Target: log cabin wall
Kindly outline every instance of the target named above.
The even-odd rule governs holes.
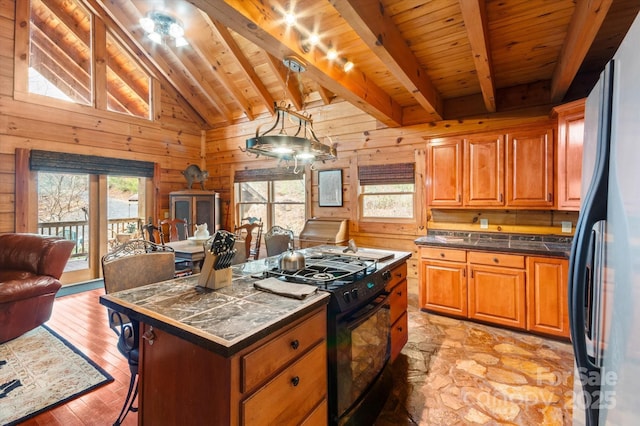
[[[515,128],[543,127],[555,129],[557,122],[549,117],[550,108],[543,107],[515,113],[505,113],[471,119],[443,121],[431,124],[391,128],[385,126],[347,102],[335,102],[329,105],[316,105],[306,110],[313,115],[315,133],[320,136],[328,135],[337,143],[338,159],[334,162],[315,164],[315,170],[306,169],[307,190],[311,197],[309,217],[350,219],[350,235],[359,245],[416,252],[414,239],[425,234],[428,227],[435,228],[479,231],[478,215],[491,218],[492,231],[561,234],[561,220],[577,220],[577,212],[535,211],[432,210],[426,208],[425,186],[426,144],[431,138],[507,130]],[[416,162],[416,219],[411,221],[359,221],[358,216],[358,165]],[[276,167],[278,161],[242,152],[247,138],[254,137],[257,127],[264,123],[263,128],[273,121],[268,115],[252,122],[245,122],[223,128],[206,131],[207,167],[211,176],[213,188],[222,193],[222,198],[228,207],[233,199],[233,178],[235,170]],[[317,171],[342,169],[343,185],[343,207],[318,207]],[[415,256],[410,262],[410,276],[417,279]],[[232,211],[222,222],[228,227],[233,227],[234,216]],[[496,228],[499,223],[505,224],[502,229]]]
[[[54,107],[45,104],[14,100],[14,46],[15,2],[2,0],[0,10],[0,233],[16,231],[16,195],[15,154],[16,148],[36,149],[153,162],[157,164],[158,173],[155,211],[160,219],[169,208],[168,192],[185,188],[185,180],[181,172],[190,164],[201,165],[203,134],[199,125],[192,121],[175,99],[162,88],[160,117],[154,122],[122,114],[97,110],[91,107],[56,102]]]

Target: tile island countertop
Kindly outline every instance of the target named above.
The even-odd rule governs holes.
[[[426,236],[420,237],[415,240],[415,244],[419,246],[433,246],[484,251],[501,252],[566,258],[570,255],[572,240],[571,236],[544,235],[512,234],[434,230],[428,232]]]
[[[275,331],[328,303],[330,296],[329,292],[319,291],[300,300],[273,294],[255,289],[253,283],[262,278],[262,272],[270,265],[277,265],[277,256],[232,266],[233,280],[230,286],[216,290],[205,289],[198,286],[199,275],[183,277],[100,296],[100,303],[132,318],[179,337],[226,357],[230,356]],[[398,252],[394,259],[379,264],[379,268],[405,260],[410,253]],[[300,250],[307,253],[313,249]]]

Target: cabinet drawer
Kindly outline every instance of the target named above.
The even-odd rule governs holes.
[[[390,320],[393,324],[407,309],[408,302],[407,297],[407,281],[403,280],[400,284],[396,285],[394,288],[390,290],[389,300],[390,310]]]
[[[387,291],[391,291],[391,289],[407,277],[407,266],[406,262],[401,265],[391,270],[391,279],[387,283],[385,287]]]
[[[487,252],[479,252],[469,251],[469,263],[516,268],[525,269],[525,256],[520,255],[502,254]]]
[[[391,326],[391,349],[390,358],[392,362],[395,360],[400,353],[402,349],[408,341],[408,316],[406,312]]]
[[[327,349],[324,340],[308,353],[292,364],[241,404],[242,423],[245,425],[298,424],[310,415],[316,406],[326,397],[327,383],[326,357]]]
[[[459,262],[466,262],[466,251],[457,249],[450,249],[435,247],[422,247],[421,250],[421,257],[430,259],[445,260]]]
[[[242,392],[246,392],[266,379],[275,372],[291,361],[307,351],[311,347],[326,337],[326,315],[324,309],[298,325],[260,347],[241,357],[242,379],[241,378]]]

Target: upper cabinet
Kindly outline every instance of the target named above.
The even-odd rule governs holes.
[[[429,205],[434,206],[461,207],[463,204],[462,200],[463,182],[463,139],[446,138],[431,141],[428,145],[427,165],[428,175],[427,188]]]
[[[506,140],[507,148],[507,199],[506,206],[511,207],[541,208],[552,208],[554,204],[554,177],[553,133],[552,129],[540,130],[520,131],[507,134]]]
[[[546,128],[519,130],[504,134],[480,134],[454,138],[433,139],[428,143],[427,156],[427,187],[429,207],[509,208],[546,209],[554,207],[554,153],[553,130]]]
[[[580,210],[581,194],[582,152],[584,133],[584,120],[585,98],[556,107],[554,111],[558,117],[557,164],[557,182],[558,210],[569,210],[576,211]]]

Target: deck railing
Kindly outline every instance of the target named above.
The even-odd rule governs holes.
[[[67,222],[44,222],[38,224],[38,233],[44,235],[58,236],[75,242],[75,247],[72,253],[72,257],[86,257],[88,253],[89,235],[89,227],[87,221],[69,221]],[[140,218],[131,218],[109,219],[107,224],[108,228],[108,237],[110,241],[115,241],[119,234],[132,234],[128,231],[135,229],[133,233],[134,236],[140,232]]]

